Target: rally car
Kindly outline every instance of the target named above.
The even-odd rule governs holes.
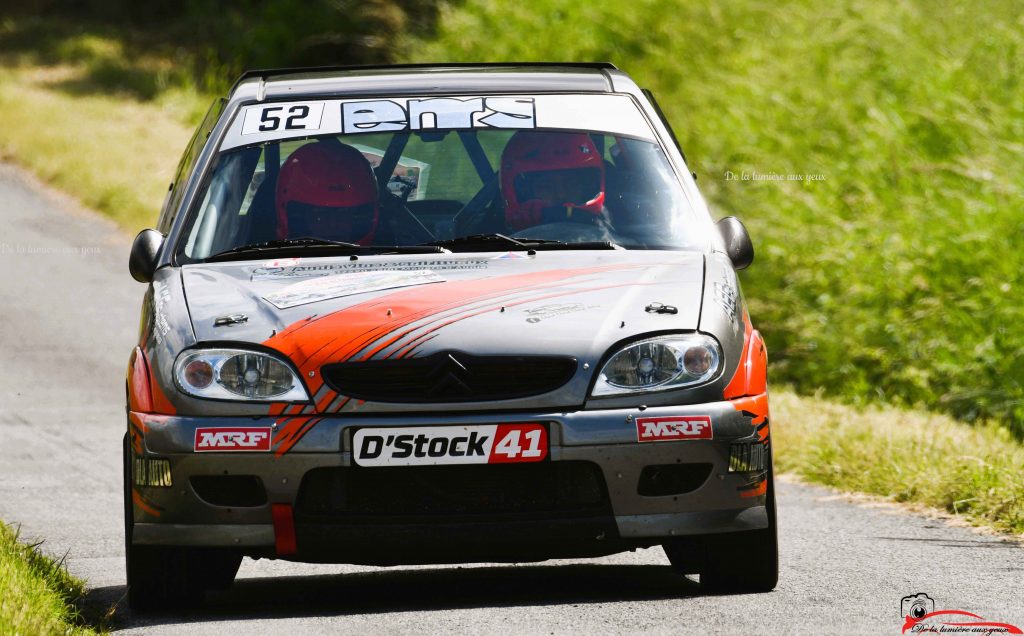
[[[137,235],[129,258],[131,276],[146,284],[139,339],[128,364],[124,468],[126,559],[130,604],[139,608],[200,600],[207,589],[229,586],[243,557],[374,565],[506,562],[592,557],[661,545],[674,569],[713,591],[769,591],[778,578],[765,345],[749,319],[736,274],[753,260],[751,240],[737,218],[713,220],[667,122],[651,94],[610,64],[523,64],[281,70],[246,73],[210,110],[185,150],[156,226]]]

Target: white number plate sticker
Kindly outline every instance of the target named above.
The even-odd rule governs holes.
[[[482,464],[536,462],[544,460],[548,454],[547,430],[543,425],[535,423],[514,423],[514,424],[389,428],[361,428],[353,435],[353,459],[357,465],[366,467],[456,464]]]
[[[324,102],[306,102],[302,103],[291,103],[260,105],[246,108],[241,134],[246,135],[261,133],[271,133],[279,131],[309,131],[314,132],[320,130],[324,107]]]

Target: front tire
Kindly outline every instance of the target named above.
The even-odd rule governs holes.
[[[135,612],[189,606],[201,603],[206,589],[224,589],[230,586],[240,565],[242,557],[240,553],[221,549],[168,546],[133,545],[134,508],[132,498],[131,459],[128,437],[126,433],[123,444],[126,575],[128,604]]]
[[[719,594],[753,592],[768,592],[774,589],[778,580],[778,556],[776,511],[773,475],[770,469],[767,478],[766,504],[769,526],[763,529],[681,538],[664,544],[664,550],[674,568],[682,574],[699,574],[702,588],[710,592]]]

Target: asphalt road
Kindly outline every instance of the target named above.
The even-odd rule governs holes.
[[[235,585],[197,612],[139,617],[124,607],[120,448],[124,428],[124,370],[135,336],[143,287],[131,280],[126,267],[129,239],[108,222],[76,209],[69,201],[42,188],[12,168],[0,165],[0,520],[21,525],[23,538],[45,539],[44,550],[67,557],[69,569],[89,582],[93,604],[120,604],[113,627],[141,633],[263,633],[372,632],[482,633],[520,631],[532,633],[900,633],[900,598],[920,591],[929,594],[939,609],[960,609],[1024,627],[1024,547],[926,517],[852,503],[823,489],[787,482],[778,485],[781,574],[777,591],[762,595],[702,596],[696,583],[673,575],[660,548],[600,559],[520,565],[479,565],[456,567],[376,568],[245,561]]]

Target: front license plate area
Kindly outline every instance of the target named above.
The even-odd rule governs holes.
[[[451,426],[359,428],[353,435],[352,455],[355,465],[366,467],[434,465],[483,464],[538,462],[547,459],[549,447],[547,427],[539,423],[514,423],[510,424]]]

